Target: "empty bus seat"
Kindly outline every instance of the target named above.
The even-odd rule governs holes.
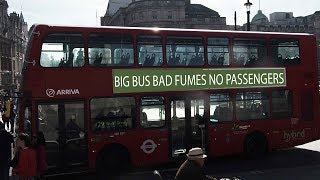
[[[196,56],[194,55],[193,54],[190,60],[188,65],[191,66],[196,65]]]
[[[244,65],[245,59],[245,57],[242,53],[237,60],[236,62],[235,60],[235,64],[240,65],[240,66]]]
[[[211,58],[211,59],[209,63],[211,65],[218,65],[218,61],[216,55],[213,55]]]

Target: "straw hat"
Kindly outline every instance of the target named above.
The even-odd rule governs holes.
[[[198,147],[190,149],[187,155],[188,159],[192,160],[196,159],[200,159],[198,158],[202,159],[207,157],[208,156],[204,154],[202,149]]]

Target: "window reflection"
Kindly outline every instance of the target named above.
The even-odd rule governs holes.
[[[80,67],[84,65],[84,42],[83,38],[81,34],[63,34],[57,33],[55,34],[51,34],[46,37],[42,45],[40,61],[40,65],[43,67]]]
[[[135,101],[133,97],[118,97],[114,98],[98,98],[92,99],[90,104],[91,110],[91,126],[92,130],[97,132],[102,131],[118,131],[125,130],[132,127],[132,122],[135,112]]]

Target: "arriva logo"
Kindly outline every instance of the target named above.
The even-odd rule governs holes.
[[[304,139],[305,137],[305,130],[301,130],[303,131],[294,131],[288,132],[284,131],[284,135],[283,137],[285,141],[286,142],[293,141],[291,140]]]
[[[80,93],[79,89],[60,89],[56,91],[53,89],[48,89],[46,90],[46,94],[48,97],[52,97],[60,95],[73,95],[80,94]]]

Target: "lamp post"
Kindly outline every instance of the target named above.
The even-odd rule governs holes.
[[[247,0],[247,2],[243,5],[246,7],[247,11],[247,31],[250,31],[250,8],[252,4],[252,3],[248,1],[250,0]]]

